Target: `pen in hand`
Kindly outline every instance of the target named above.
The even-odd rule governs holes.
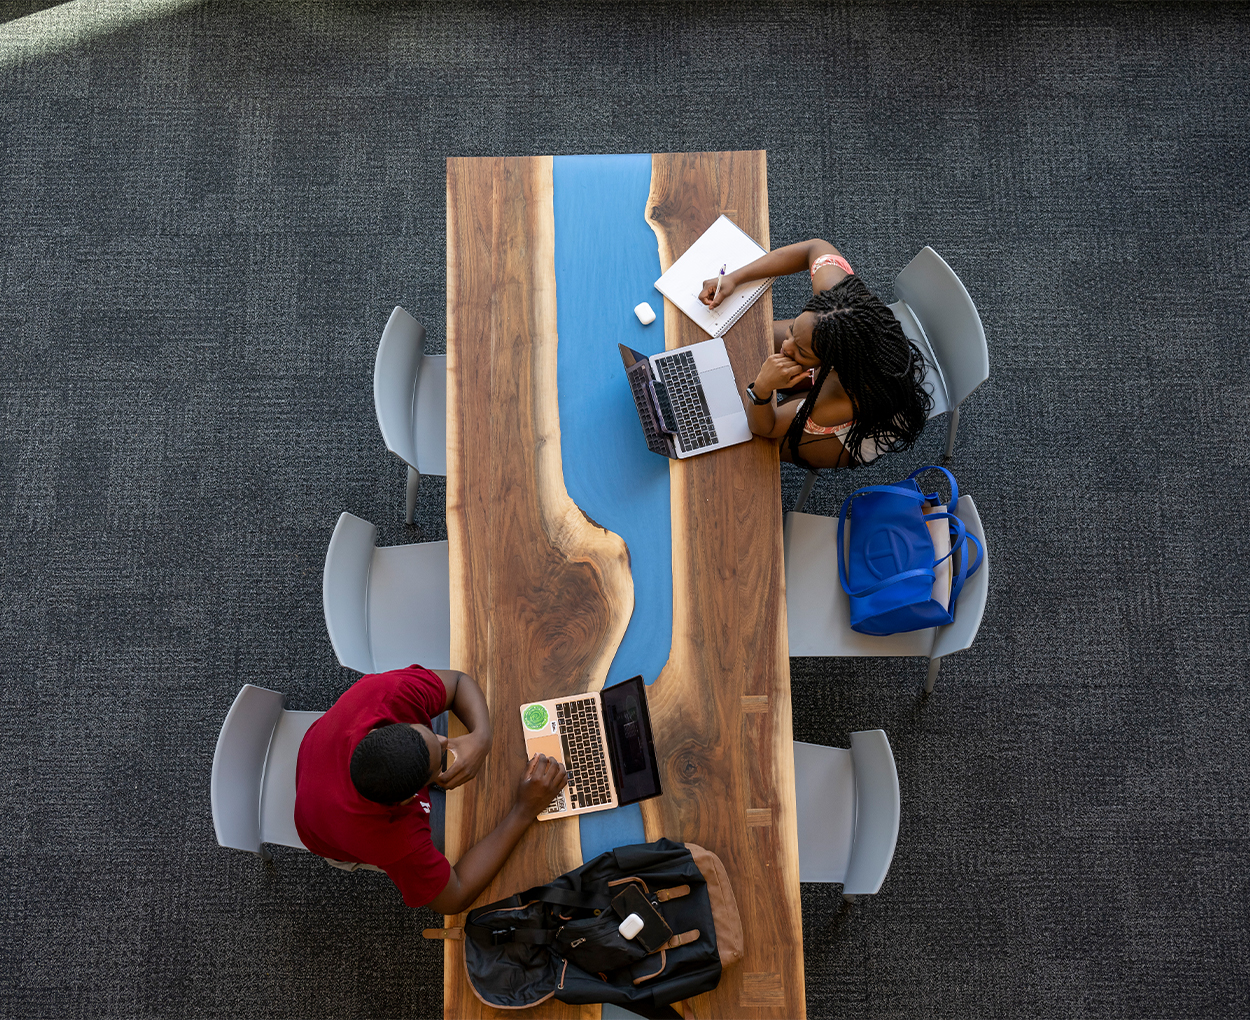
[[[712,300],[712,304],[714,304],[718,298],[723,281],[727,266],[726,262],[720,269],[716,288]]]

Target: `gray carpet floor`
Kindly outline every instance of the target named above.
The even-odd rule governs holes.
[[[922,660],[793,660],[796,737],[845,746],[852,729],[885,727],[898,757],[904,816],[894,865],[878,897],[841,911],[836,887],[803,887],[807,1007],[811,1017],[1224,1017],[1250,1014],[1247,584],[1250,390],[1246,264],[1250,264],[1250,7],[1233,4],[606,4],[77,3],[0,5],[0,735],[4,765],[0,839],[0,1014],[8,1016],[441,1016],[440,948],[418,937],[433,916],[405,909],[384,876],[335,873],[307,854],[279,850],[272,866],[214,843],[208,771],[222,717],[244,681],[289,691],[297,708],[326,708],[352,680],[330,651],[319,604],[322,556],[342,509],[378,522],[384,545],[445,536],[442,479],[425,480],[417,528],[402,525],[403,469],[384,452],[372,411],[372,356],[390,308],[402,303],[444,344],[444,158],[449,155],[768,149],[772,244],[825,236],[887,297],[895,274],[926,243],[945,255],[977,301],[990,345],[991,380],[966,403],[954,468],[981,508],[994,561],[990,604],[975,647],[947,661],[933,697],[921,699]],[[941,451],[941,422],[913,450],[856,474],[822,478],[809,509],[830,514],[853,486],[898,477]],[[801,279],[777,285],[778,313],[801,307]],[[785,500],[792,505],[802,476],[784,469]]]

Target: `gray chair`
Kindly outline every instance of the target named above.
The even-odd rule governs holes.
[[[962,495],[952,511],[981,543],[984,559],[977,572],[968,579],[957,602],[954,622],[946,626],[885,636],[864,635],[850,629],[849,600],[839,580],[836,542],[838,519],[794,512],[785,515],[783,530],[789,649],[790,656],[872,657],[923,656],[930,660],[924,691],[932,693],[943,657],[970,647],[979,629],[988,596],[990,557],[979,515],[970,495]]]
[[[405,521],[412,524],[421,474],[446,475],[446,355],[429,355],[424,352],[425,331],[421,324],[398,305],[392,313],[382,335],[375,362],[374,381],[375,409],[380,430],[388,450],[408,465]]]
[[[834,882],[843,884],[843,897],[852,902],[856,896],[877,894],[888,872],[897,841],[900,819],[900,792],[894,758],[884,730],[852,732],[850,750],[794,741],[794,753],[800,873],[800,882]]]
[[[325,713],[286,710],[283,694],[247,683],[239,692],[225,719],[216,745],[211,774],[211,805],[216,837],[221,846],[258,853],[264,861],[271,859],[266,843],[306,849],[296,830],[294,820],[296,762],[301,741],[310,726]]]
[[[896,301],[889,306],[903,328],[904,333],[921,354],[926,366],[924,386],[934,400],[929,418],[948,413],[947,438],[943,457],[946,461],[952,456],[962,402],[988,378],[988,349],[980,317],[965,287],[951,268],[931,247],[925,247],[898,275],[895,282]],[[817,471],[808,471],[794,509],[801,512],[817,478]]]
[[[362,673],[380,672],[417,663],[433,669],[450,667],[450,606],[448,545],[446,541],[376,548],[377,528],[369,522],[345,512],[340,516],[327,551],[323,576],[323,607],[330,640],[340,664]]]

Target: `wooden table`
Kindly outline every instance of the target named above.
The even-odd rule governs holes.
[[[629,554],[622,539],[586,518],[565,492],[556,388],[556,312],[552,157],[448,159],[447,169],[448,526],[451,564],[452,665],[478,678],[495,719],[493,751],[477,781],[448,796],[446,850],[453,861],[496,825],[509,808],[526,757],[516,708],[526,701],[600,689],[629,621],[634,599]],[[641,805],[647,835],[697,842],[720,855],[735,889],[746,935],[746,959],[726,973],[717,989],[688,1003],[698,1017],[803,1017],[805,1010],[778,457],[775,443],[757,440],[670,466],[673,581],[672,646],[668,663],[648,693],[665,794]],[[646,217],[656,233],[663,270],[723,212],[769,247],[765,152],[654,155]],[[540,883],[583,863],[577,824],[534,824],[479,904]],[[767,293],[725,338],[739,381],[752,378],[770,345],[771,296]],[[445,943],[445,1016],[457,1018],[498,1014],[475,999],[464,976],[461,944]],[[683,313],[664,301],[666,347],[674,348],[707,338]],[[599,1017],[600,1006],[572,1007],[551,1000],[527,1015]]]

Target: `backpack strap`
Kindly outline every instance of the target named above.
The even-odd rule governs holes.
[[[673,949],[693,942],[698,940],[701,932],[697,929],[692,929],[687,931],[674,935],[665,943],[663,948],[668,949]]]
[[[657,890],[655,896],[659,902],[666,902],[672,899],[683,897],[690,893],[690,885],[682,885],[680,886]]]
[[[464,939],[464,928],[460,927],[452,928],[438,928],[424,929],[422,934],[425,939],[434,940],[454,940],[459,941]]]
[[[557,905],[599,910],[608,909],[611,899],[607,893],[578,888],[571,889],[561,885],[550,884],[532,888],[510,897],[508,901],[520,905],[537,901]],[[556,930],[536,927],[516,927],[501,921],[496,924],[483,924],[471,919],[464,926],[465,933],[481,946],[496,946],[511,942],[518,942],[541,945],[550,944],[555,940]]]
[[[604,909],[610,905],[611,897],[608,893],[579,889],[570,889],[563,886],[547,885],[532,888],[517,894],[517,902],[526,903],[536,900],[567,906]]]
[[[494,927],[466,922],[463,931],[478,944],[484,946],[497,946],[509,943],[523,943],[535,945],[549,945],[555,942],[558,930],[509,926]]]

